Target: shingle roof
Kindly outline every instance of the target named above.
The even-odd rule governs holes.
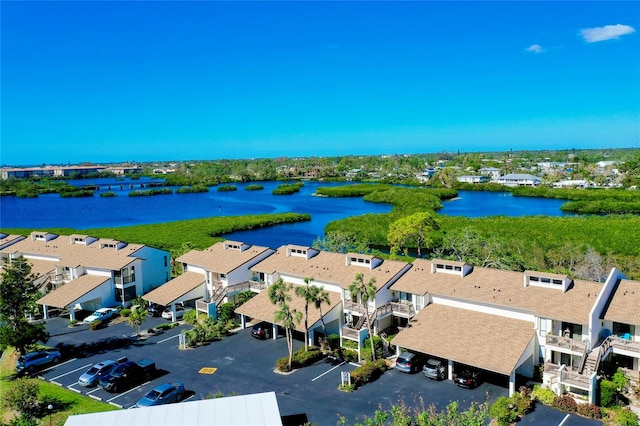
[[[438,295],[526,310],[540,317],[562,320],[579,324],[588,323],[591,310],[603,284],[589,281],[575,280],[572,286],[564,293],[560,290],[533,286],[524,287],[524,273],[486,268],[476,267],[464,277],[457,275],[440,272],[431,273],[431,261],[417,258],[409,271],[402,276],[391,286],[392,290],[421,295]]]
[[[640,282],[623,279],[619,282],[611,299],[603,314],[603,319],[627,324],[640,325]]]
[[[19,235],[11,234],[7,235],[7,234],[0,233],[0,247],[8,246],[19,241],[24,238],[23,236]]]
[[[80,244],[72,244],[69,236],[60,235],[48,241],[35,240],[30,237],[4,248],[0,252],[5,253],[21,252],[26,258],[30,255],[46,257],[61,264],[74,266],[81,265],[101,269],[120,270],[136,260],[136,253],[145,246],[138,244],[129,244],[118,250],[114,248],[100,248],[98,241],[88,245]]]
[[[246,315],[256,320],[274,323],[274,317],[275,313],[279,308],[271,302],[268,295],[268,291],[263,291],[236,309],[235,312],[241,314]],[[298,297],[293,289],[291,291],[292,300],[288,302],[290,307],[297,310],[304,315],[300,323],[295,325],[295,331],[304,332],[304,316],[305,302],[303,298]],[[330,305],[322,305],[322,312],[325,316],[333,309],[341,305],[341,298],[340,294],[333,292],[328,292],[330,301]],[[320,311],[313,305],[309,305],[309,312],[308,325],[310,327],[320,320]]]
[[[31,265],[31,273],[39,277],[41,277],[47,274],[55,271],[55,264],[49,261],[36,259],[26,259],[27,263]]]
[[[410,325],[395,336],[391,343],[397,346],[502,374],[509,375],[518,366],[518,362],[535,336],[534,324],[530,322],[435,304],[430,304],[422,310],[411,320]]]
[[[287,256],[286,246],[282,246],[270,256],[252,267],[251,270],[268,274],[276,272],[283,274],[303,278],[312,276],[315,280],[339,285],[342,289],[347,289],[354,280],[356,273],[361,272],[364,277],[364,283],[368,282],[371,278],[375,278],[377,291],[391,282],[404,270],[409,268],[410,264],[406,262],[385,260],[371,270],[367,267],[353,264],[347,265],[347,257],[352,255],[321,251],[316,255],[308,259],[298,256]]]
[[[200,285],[205,286],[205,276],[195,272],[187,272],[182,274],[144,295],[142,299],[164,306],[174,303],[177,299],[195,289]],[[202,295],[204,296],[204,286]]]
[[[227,274],[257,257],[272,249],[266,247],[256,246],[251,246],[242,251],[232,248],[228,248],[229,241],[217,243],[210,247],[204,250],[192,250],[185,254],[177,258],[177,261],[201,267],[208,271]],[[236,243],[241,246],[244,243]]]
[[[111,278],[103,276],[85,274],[63,285],[59,288],[47,294],[37,301],[37,304],[51,306],[59,308],[64,308],[71,305],[78,300],[91,291],[97,288],[102,284],[110,282]]]

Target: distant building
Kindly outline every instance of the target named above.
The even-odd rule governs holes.
[[[542,181],[539,177],[528,174],[509,174],[500,177],[497,183],[507,186],[513,187],[518,186],[535,186],[539,185]]]
[[[466,176],[461,176],[457,178],[458,182],[465,183],[487,183],[490,181],[489,177],[482,175],[464,175]]]
[[[489,176],[492,180],[497,180],[500,176],[500,171],[498,168],[492,167],[485,167],[478,170],[481,174]]]

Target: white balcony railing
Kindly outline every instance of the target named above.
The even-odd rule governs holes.
[[[586,346],[586,342],[575,340],[568,337],[559,336],[555,335],[547,334],[545,342],[547,347],[552,347],[564,349],[568,350],[573,353],[580,355],[584,353]]]

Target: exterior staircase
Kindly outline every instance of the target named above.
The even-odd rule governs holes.
[[[592,373],[596,372],[599,365],[600,351],[600,346],[596,349],[591,351],[587,357],[583,368],[581,372],[582,374],[590,377]]]

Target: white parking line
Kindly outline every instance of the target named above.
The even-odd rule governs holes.
[[[558,426],[562,426],[570,417],[570,416],[568,413],[559,424]]]
[[[87,395],[91,398],[95,399],[99,401],[102,401],[102,398],[94,395]]]
[[[87,392],[87,395],[89,395],[101,389],[99,388],[101,387],[96,386],[96,388],[92,390]]]
[[[60,383],[52,380],[50,382],[53,384],[57,385],[61,387],[64,386]]]
[[[171,337],[169,337],[164,339],[157,342],[155,343],[159,344],[164,342],[170,340],[179,336],[179,334],[176,335]]]
[[[43,373],[48,371],[56,367],[58,367],[74,361],[78,359],[77,358],[73,358],[69,360],[62,363],[56,364],[53,365],[46,369],[40,371],[42,372],[39,373]]]
[[[144,386],[150,382],[148,381],[125,392],[121,393],[106,401],[107,402],[111,403],[111,401],[127,394]]]
[[[93,364],[88,364],[84,366],[71,371],[60,375],[52,378],[50,380],[52,381],[61,377],[71,374],[80,370],[86,369],[88,367],[92,365]]]
[[[192,395],[187,398],[185,398],[182,402],[188,401],[190,399],[195,397],[195,394]]]
[[[77,384],[77,382],[71,385],[67,386],[67,390],[68,389],[75,392],[80,394],[82,393],[81,390],[76,388],[72,387],[73,385]]]
[[[108,403],[122,409],[123,407],[124,406],[116,403],[110,402]]]
[[[337,365],[323,373],[317,376],[311,380],[312,382],[318,379],[332,371],[345,364],[346,362],[347,361],[343,361],[343,362]]]

